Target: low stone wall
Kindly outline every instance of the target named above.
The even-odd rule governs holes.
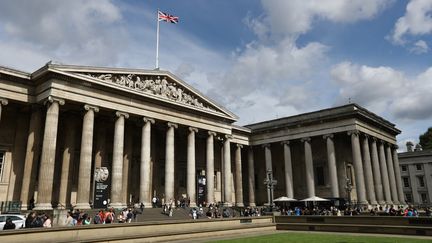
[[[304,230],[319,231],[342,232],[369,233],[405,234],[414,235],[432,235],[432,218],[420,217],[392,217],[370,216],[307,216],[275,216],[276,229],[281,230]]]
[[[179,234],[186,234],[189,232],[208,232],[224,230],[237,229],[243,227],[254,227],[267,226],[272,224],[273,217],[252,217],[250,218],[238,218],[224,219],[202,220],[193,221],[193,220],[147,222],[143,223],[117,224],[95,225],[68,227],[60,227],[48,229],[38,228],[40,229],[26,229],[11,231],[6,231],[0,232],[0,242],[29,242],[30,239],[33,242],[65,242],[78,241],[85,242],[130,239],[134,239],[172,235]]]

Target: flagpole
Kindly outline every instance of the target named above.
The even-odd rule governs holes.
[[[157,35],[156,52],[156,69],[159,69],[159,21],[160,23],[159,18],[159,10],[158,8],[157,15]]]

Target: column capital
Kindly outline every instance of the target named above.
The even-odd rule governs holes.
[[[376,137],[372,136],[371,137],[372,142],[375,142],[376,143],[378,139]]]
[[[290,141],[288,140],[284,141],[283,142],[282,140],[281,145],[290,145]]]
[[[129,114],[124,112],[119,111],[115,111],[117,112],[115,113],[117,117],[123,116],[126,120],[127,119],[129,118]]]
[[[191,132],[196,133],[198,132],[198,128],[194,127],[190,127],[187,129]]]
[[[371,136],[365,133],[363,134],[364,138],[369,139],[370,136],[371,138]]]
[[[324,136],[323,134],[323,139],[329,139],[327,138],[332,139],[334,138],[334,134],[325,134]]]
[[[359,131],[357,130],[350,130],[352,131],[348,131],[347,134],[350,136],[354,135],[359,136]]]
[[[8,105],[8,99],[2,98],[0,98],[0,101],[1,105]]]
[[[210,136],[214,136],[213,137],[217,135],[216,132],[210,131],[208,131],[208,135]]]
[[[145,124],[148,123],[154,124],[155,122],[155,120],[151,118],[143,117],[143,119],[142,117],[143,121]]]
[[[229,134],[226,134],[225,137],[226,140],[229,140],[233,138],[233,136]]]
[[[392,144],[392,148],[396,150],[400,147],[396,144]]]
[[[241,144],[236,144],[237,148],[243,148],[243,145]]]
[[[271,144],[269,143],[265,144],[262,144],[262,147],[265,148],[270,148],[271,146]]]
[[[45,100],[44,104],[47,104],[48,102],[51,103],[57,102],[59,105],[63,105],[65,104],[65,100],[60,98],[58,98],[51,96],[47,96],[49,97]]]
[[[176,129],[178,128],[178,124],[170,122],[168,122],[167,125],[170,129],[172,127]]]
[[[91,109],[92,110],[95,112],[99,112],[99,107],[87,104],[85,104],[84,107],[85,110],[88,111]]]
[[[305,138],[301,138],[300,141],[303,142],[310,142],[311,140],[311,138],[309,137],[303,137]]]

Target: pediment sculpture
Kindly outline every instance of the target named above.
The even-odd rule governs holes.
[[[150,76],[131,74],[117,74],[103,73],[105,74],[97,73],[88,73],[84,75],[86,75],[106,82],[109,82],[135,90],[145,93],[150,94],[176,102],[194,106],[199,108],[208,110],[212,111],[216,111],[215,109],[207,105],[203,104],[198,98],[191,94],[186,90],[178,85],[174,82],[167,80],[166,76]]]

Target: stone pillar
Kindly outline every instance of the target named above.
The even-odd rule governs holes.
[[[130,200],[129,195],[129,191],[131,191],[131,187],[129,184],[131,175],[130,171],[132,162],[133,152],[133,133],[134,133],[131,126],[126,126],[126,131],[125,142],[123,159],[123,163],[122,184],[122,202],[126,203],[128,206]]]
[[[43,141],[41,158],[39,171],[38,194],[37,202],[35,210],[52,210],[52,197],[53,183],[55,160],[56,147],[58,126],[59,108],[60,105],[64,105],[64,100],[55,98],[50,95],[47,100],[48,105],[45,123],[45,127]]]
[[[248,152],[248,176],[249,196],[249,206],[254,207],[256,206],[255,199],[255,180],[254,159],[253,150],[252,146],[250,146]]]
[[[337,174],[337,167],[335,153],[334,143],[333,139],[334,135],[332,134],[328,134],[323,136],[323,137],[326,141],[327,153],[327,160],[329,173],[331,189],[332,193],[332,197],[338,198],[339,196],[339,190]]]
[[[403,190],[401,173],[400,168],[397,151],[397,145],[394,145],[394,148],[392,149],[393,155],[394,169],[396,178],[396,182],[398,194],[398,198],[400,203],[403,204],[405,204],[405,199]],[[428,195],[432,195],[432,194],[430,194]],[[428,188],[429,190],[429,187]]]
[[[315,191],[314,172],[313,163],[312,150],[310,142],[311,142],[311,138],[307,137],[308,138],[303,138],[300,140],[304,143],[305,161],[306,180],[307,188],[307,193],[308,197],[312,197],[315,196]]]
[[[243,146],[239,144],[237,144],[235,156],[235,164],[236,168],[235,177],[235,186],[236,206],[239,207],[244,207],[243,197],[243,193],[242,174],[242,168],[241,153],[241,149]]]
[[[40,153],[41,132],[42,120],[42,113],[39,107],[35,106],[32,110],[32,112],[30,120],[29,131],[27,139],[27,143],[25,159],[24,164],[24,172],[22,180],[22,184],[20,200],[22,201],[22,210],[27,210],[30,199],[33,198],[34,193],[37,168],[36,168]]]
[[[196,172],[195,151],[195,135],[198,131],[198,129],[193,127],[189,127],[189,132],[187,146],[187,194],[190,199],[190,206],[195,208],[196,204]]]
[[[368,201],[366,199],[365,183],[364,178],[364,174],[362,162],[362,161],[359,138],[359,132],[357,131],[352,131],[348,132],[348,134],[351,138],[352,152],[353,162],[355,173],[355,177],[357,196],[357,200],[359,204],[368,204]]]
[[[2,110],[3,106],[9,105],[8,104],[8,100],[4,98],[0,98],[0,122],[1,120]]]
[[[116,114],[117,118],[115,122],[114,134],[113,153],[113,158],[111,174],[112,175],[111,180],[111,201],[110,206],[117,208],[122,208],[125,206],[122,201],[122,193],[121,195],[122,187],[123,160],[124,144],[124,137],[125,123],[125,119],[129,118],[129,114],[117,111]]]
[[[386,147],[386,157],[388,170],[390,186],[391,193],[392,199],[393,204],[399,204],[398,197],[397,187],[396,182],[394,167],[393,162],[391,148],[389,143]]]
[[[143,118],[144,123],[142,129],[141,146],[140,181],[140,200],[146,208],[150,208],[152,205],[151,201],[152,197],[152,191],[150,186],[151,182],[151,172],[152,174],[151,167],[151,125],[155,123],[154,119],[147,118]]]
[[[422,204],[420,196],[418,192],[418,183],[416,165],[414,164],[408,164],[408,170],[409,174],[410,184],[412,195],[412,204],[417,205]]]
[[[209,131],[208,134],[206,148],[206,162],[207,188],[207,203],[211,204],[215,202],[214,191],[215,184],[214,177],[214,136],[216,136],[216,133]]]
[[[383,191],[383,187],[380,169],[380,165],[377,148],[376,142],[376,138],[372,138],[371,148],[372,148],[371,156],[373,171],[374,182],[374,186],[376,194],[376,197],[378,201],[378,204],[382,205],[385,204]]]
[[[76,131],[76,127],[77,123],[75,118],[71,116],[67,118],[65,126],[66,131],[65,132],[65,136],[64,149],[62,155],[61,177],[60,181],[59,202],[58,208],[66,208],[70,206],[70,191],[72,182],[71,177],[71,169],[74,161],[75,149]]]
[[[268,171],[272,171],[272,160],[271,149],[271,145],[269,144],[265,144],[263,145],[262,145],[264,149],[265,157],[265,162],[266,168],[265,175],[266,173],[266,176]],[[270,192],[271,194],[270,190],[267,190],[267,198],[271,199],[269,198],[271,198]]]
[[[362,145],[363,149],[364,170],[365,172],[365,182],[367,190],[367,197],[370,203],[371,204],[376,205],[377,203],[375,195],[375,192],[374,183],[372,170],[370,153],[368,135],[365,134]]]
[[[99,168],[103,166],[107,166],[106,162],[106,153],[105,149],[106,145],[106,125],[104,120],[100,120],[96,122],[98,123],[98,125],[96,129],[97,129],[95,141],[95,157],[94,161],[95,165],[95,168]]]
[[[230,142],[231,136],[227,135],[226,134],[226,139],[224,140],[223,149],[223,159],[224,165],[223,167],[224,171],[223,175],[224,179],[223,185],[224,183],[224,201],[225,199],[224,206],[232,207],[232,198],[231,171],[231,157]]]
[[[392,204],[391,197],[389,181],[387,165],[384,148],[384,141],[381,141],[379,145],[379,153],[380,165],[381,175],[383,183],[383,189],[385,197],[385,203],[388,204]]]
[[[220,192],[221,192],[221,197],[222,195],[222,176],[220,171],[217,171],[216,174],[217,181],[216,186],[216,190]]]
[[[76,208],[81,209],[90,209],[90,192],[91,178],[92,156],[93,141],[94,119],[94,113],[99,111],[100,108],[86,104],[84,108],[86,112],[83,119],[82,134],[81,146],[80,155],[79,174],[78,179],[77,202]]]
[[[293,184],[292,165],[291,153],[290,146],[290,142],[288,141],[284,141],[282,142],[284,154],[285,179],[286,193],[286,194],[288,198],[294,198]]]
[[[175,160],[175,150],[174,137],[175,139],[174,129],[178,128],[178,125],[170,122],[168,122],[168,129],[166,135],[166,142],[165,165],[165,202],[167,203],[171,200],[169,199],[175,200],[174,195],[174,179],[175,173],[174,169],[175,163],[174,158]]]

